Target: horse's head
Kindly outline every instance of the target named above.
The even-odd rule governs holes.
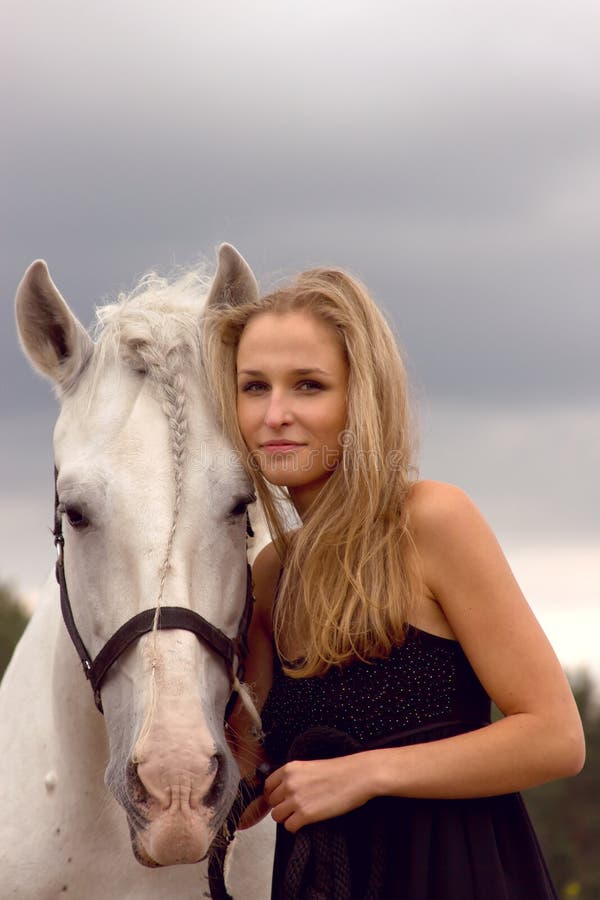
[[[92,658],[113,634],[128,619],[149,608],[173,606],[191,608],[230,637],[236,635],[246,596],[245,510],[253,491],[243,468],[218,426],[207,392],[201,357],[201,302],[208,292],[208,303],[256,295],[256,282],[245,262],[231,247],[223,245],[213,284],[196,273],[170,285],[150,278],[130,298],[99,311],[100,328],[95,342],[87,335],[53,284],[44,263],[36,262],[28,270],[17,293],[17,319],[22,343],[33,365],[54,382],[61,404],[54,439],[58,502],[62,519],[66,580],[77,628]],[[205,855],[235,796],[239,773],[224,738],[223,717],[231,686],[231,674],[221,657],[188,630],[153,629],[128,648],[111,667],[101,687],[110,747],[106,781],[128,814],[135,856],[148,866],[195,862]]]

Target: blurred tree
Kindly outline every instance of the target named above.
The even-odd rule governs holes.
[[[0,583],[0,678],[1,678],[9,662],[15,647],[27,623],[28,618],[16,594],[8,585]]]
[[[561,900],[600,900],[600,710],[595,695],[595,686],[588,672],[583,672],[572,680],[572,686],[581,716],[586,736],[587,757],[584,769],[577,777],[550,783],[525,792],[524,796]]]

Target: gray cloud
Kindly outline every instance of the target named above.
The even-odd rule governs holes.
[[[60,288],[84,323],[91,321],[93,304],[126,288],[148,267],[189,263],[224,239],[237,243],[265,284],[303,266],[331,262],[359,273],[390,316],[407,354],[419,398],[437,410],[462,408],[468,428],[483,413],[514,414],[506,433],[540,409],[554,428],[540,426],[540,433],[576,457],[569,406],[598,418],[597,336],[600,332],[598,237],[600,230],[600,87],[596,69],[600,50],[600,10],[591,0],[481,4],[471,0],[424,0],[420,3],[308,1],[300,6],[278,2],[104,2],[13,0],[4,4],[0,43],[0,109],[4,134],[0,157],[2,208],[0,246],[0,357],[2,392],[0,421],[11,433],[10,448],[19,465],[19,447],[33,441],[30,464],[39,472],[50,463],[25,419],[29,412],[39,424],[53,406],[49,387],[31,373],[16,343],[11,301],[25,266],[44,255]],[[586,489],[580,484],[572,514],[583,530],[594,530]],[[16,511],[27,478],[4,475],[0,493]],[[443,478],[453,451],[448,428],[436,463]],[[537,488],[555,504],[566,502],[562,492],[545,481]],[[521,517],[535,531],[541,520],[533,514]],[[535,484],[537,464],[532,456],[528,471]],[[542,452],[532,432],[524,438]]]

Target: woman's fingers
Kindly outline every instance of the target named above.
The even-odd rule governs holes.
[[[237,830],[244,830],[251,827],[260,821],[271,811],[271,807],[263,795],[260,795],[245,809],[237,825]]]
[[[275,789],[269,792],[265,788],[265,795],[267,800],[271,807],[275,807],[284,800],[285,794],[284,788],[282,784],[279,784]]]
[[[285,798],[283,788],[280,784],[270,795],[268,800],[264,793],[250,803],[243,813],[238,823],[237,828],[242,831],[260,822],[270,811],[275,822],[284,824],[287,830],[296,830],[300,825],[300,820],[295,828],[290,828],[289,824],[299,818],[294,802],[290,799]]]
[[[271,811],[272,818],[278,823],[285,823],[296,811],[294,803],[289,800],[285,800],[273,807]]]
[[[283,777],[284,767],[276,770],[266,778],[264,786],[265,793],[267,796],[278,787],[282,783]]]

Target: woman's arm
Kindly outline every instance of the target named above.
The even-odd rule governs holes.
[[[378,795],[432,798],[457,798],[487,796],[510,792],[579,772],[584,760],[584,739],[577,709],[559,662],[525,600],[491,530],[469,498],[456,487],[424,481],[415,486],[410,503],[410,519],[417,548],[421,556],[426,593],[436,601],[487,692],[504,714],[506,718],[473,732],[425,744],[369,751],[340,759],[290,763],[267,779],[266,795],[273,808],[273,817],[292,832],[302,825],[345,812]]]

